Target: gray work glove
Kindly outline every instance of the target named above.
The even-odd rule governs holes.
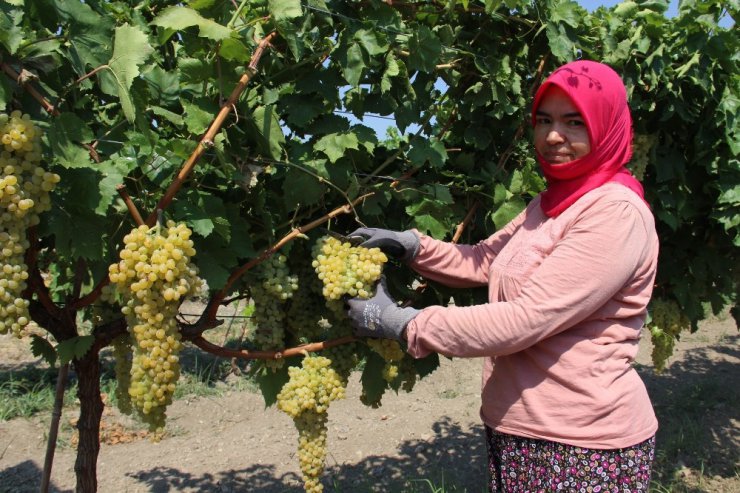
[[[407,262],[413,260],[417,254],[420,246],[420,240],[417,234],[411,230],[407,230],[401,232],[378,228],[360,228],[347,235],[351,237],[358,236],[365,238],[365,240],[360,246],[368,248],[379,248],[388,256]]]
[[[390,339],[401,341],[403,332],[407,324],[421,311],[410,307],[402,308],[389,296],[384,275],[376,286],[376,292],[374,296],[368,299],[356,297],[348,300],[348,315],[354,330],[354,335],[360,337],[368,337]]]

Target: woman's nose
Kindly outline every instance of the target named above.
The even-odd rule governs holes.
[[[564,142],[565,138],[563,133],[557,126],[553,126],[549,131],[546,136],[546,140],[548,144],[556,144]]]

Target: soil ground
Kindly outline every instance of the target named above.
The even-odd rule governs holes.
[[[333,403],[330,409],[329,454],[323,480],[327,492],[360,492],[484,492],[486,453],[478,414],[480,359],[443,360],[439,369],[419,383],[411,394],[385,394],[381,408],[370,409],[359,402],[360,384],[356,374],[345,400]],[[296,433],[290,419],[274,407],[265,409],[261,395],[253,391],[227,390],[219,397],[194,397],[177,400],[168,411],[168,435],[158,444],[137,437],[131,422],[111,408],[105,408],[103,433],[108,432],[98,459],[98,490],[105,493],[172,492],[302,492],[296,453]],[[731,317],[706,321],[696,333],[683,335],[665,373],[654,374],[650,361],[650,339],[643,338],[637,366],[651,394],[661,425],[658,440],[658,456],[664,477],[655,480],[672,488],[659,491],[734,493],[740,492],[740,413],[738,409],[740,382],[740,353],[738,332]],[[0,492],[17,493],[38,491],[45,453],[49,416],[0,422]],[[72,492],[75,488],[73,430],[71,424],[78,410],[66,408],[53,468],[51,492]],[[15,370],[29,364],[41,364],[29,352],[27,342],[0,335],[0,372]],[[689,433],[688,443],[680,442]]]

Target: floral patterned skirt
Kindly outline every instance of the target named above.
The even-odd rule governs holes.
[[[525,438],[496,432],[486,426],[486,440],[488,452],[490,477],[489,485],[491,493],[549,493],[558,491],[580,493],[584,492],[635,493],[648,491],[655,448],[655,436],[632,447],[618,449],[592,449],[568,445],[550,441]]]

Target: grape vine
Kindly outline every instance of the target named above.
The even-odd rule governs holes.
[[[388,361],[365,341],[327,348],[334,339],[351,340],[339,293],[327,301],[306,274],[307,255],[283,247],[343,203],[351,207],[328,218],[340,225],[349,211],[366,223],[396,229],[414,227],[435,238],[446,240],[473,203],[480,205],[461,241],[473,244],[501,227],[544,187],[525,132],[529,99],[543,75],[577,55],[606,62],[624,76],[637,129],[652,139],[648,146],[637,134],[633,170],[642,179],[661,240],[656,294],[675,303],[694,326],[709,314],[729,309],[739,321],[737,155],[738,37],[720,22],[736,12],[721,1],[684,2],[674,18],[664,15],[666,2],[629,2],[588,13],[575,2],[450,2],[446,9],[433,2],[417,2],[412,9],[400,2],[333,2],[328,9],[297,0],[256,2],[68,2],[5,2],[0,18],[8,36],[0,36],[0,110],[9,113],[0,126],[0,332],[19,335],[31,319],[59,343],[82,335],[77,321],[93,317],[95,343],[89,353],[72,361],[82,388],[92,388],[99,379],[99,351],[126,330],[121,320],[108,324],[110,314],[96,308],[112,252],[120,247],[126,208],[136,222],[135,206],[149,209],[148,225],[160,209],[191,222],[201,276],[215,289],[197,326],[183,325],[183,338],[201,344],[227,299],[274,287],[255,283],[240,293],[238,281],[264,258],[255,252],[283,252],[300,288],[278,304],[286,315],[273,342],[250,339],[238,356],[247,359],[280,353],[285,362],[265,371],[273,381],[263,393],[271,402],[302,344],[314,343],[339,376],[362,360],[363,403],[377,406],[385,389],[411,388],[416,377],[436,368],[436,359]],[[79,461],[75,466],[79,491],[95,492],[100,413],[97,398],[81,399]],[[416,298],[418,305],[453,303],[462,306],[481,300],[467,289],[450,293],[432,284]],[[360,119],[371,112],[395,120],[389,139],[346,116],[347,110]],[[409,279],[401,270],[388,273],[390,288],[402,290]],[[54,207],[46,209],[47,199],[22,195],[34,187],[53,194]],[[40,123],[30,128],[24,115],[11,110],[22,109]],[[46,171],[39,170],[41,148],[48,155]],[[222,356],[228,348],[212,347],[205,349]],[[25,145],[38,138],[44,128],[40,147]],[[39,228],[28,228],[41,211]],[[25,209],[25,225],[14,225]],[[237,185],[257,175],[249,187]]]

